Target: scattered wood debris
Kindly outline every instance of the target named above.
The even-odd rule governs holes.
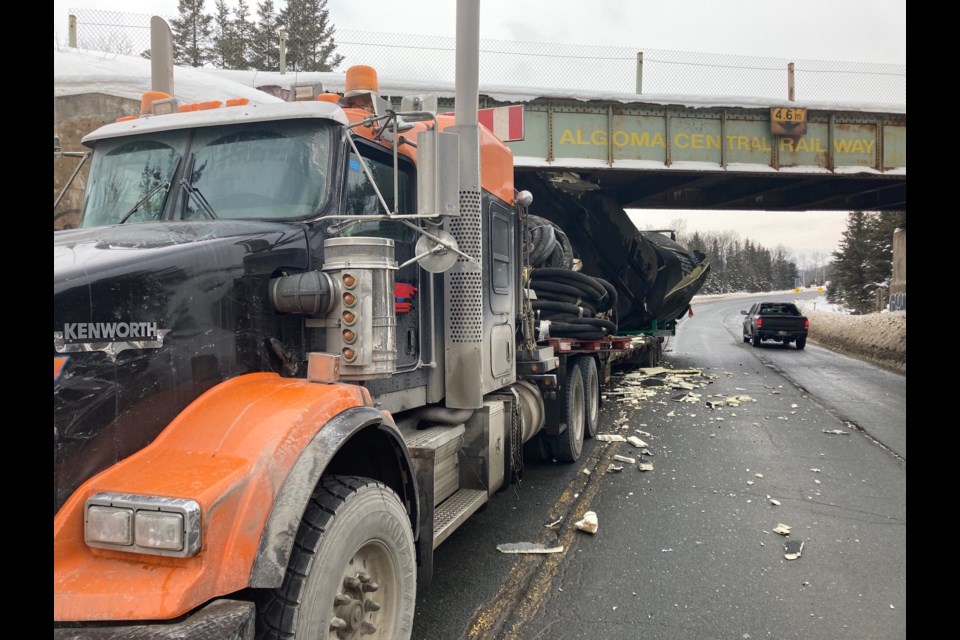
[[[626,438],[626,442],[630,443],[632,445],[637,448],[644,448],[650,446],[646,442],[635,436],[630,436]]]
[[[785,554],[784,556],[786,560],[794,560],[800,557],[803,549],[804,543],[803,541],[795,540],[790,540],[785,543]]]
[[[778,524],[773,530],[773,532],[784,536],[788,536],[790,532],[791,528],[790,526],[782,523],[778,523]]]
[[[636,459],[632,457],[623,456],[618,454],[613,456],[613,459],[617,461],[626,463],[631,464],[636,464]]]
[[[595,436],[596,440],[603,442],[626,442],[627,440],[624,436],[616,434],[599,434]]]
[[[620,472],[622,471],[624,467],[623,466],[610,463],[607,468],[606,472],[609,473],[615,473]]]
[[[598,529],[598,523],[597,514],[592,511],[587,511],[582,519],[576,522],[574,526],[579,530],[584,531],[591,534],[595,534]]]
[[[505,543],[497,545],[497,548],[500,552],[510,554],[546,554],[559,553],[563,551],[563,546],[549,546],[541,543],[520,542],[516,543]]]
[[[842,435],[849,435],[850,431],[843,431],[839,429],[835,429],[833,430],[823,430],[823,433],[827,434]]]
[[[639,471],[643,472],[648,471],[653,471],[654,467],[652,463],[645,462],[641,462],[638,466]]]

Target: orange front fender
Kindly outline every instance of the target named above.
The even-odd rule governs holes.
[[[361,386],[342,384],[323,385],[267,373],[248,374],[217,385],[188,406],[149,446],[83,483],[54,518],[54,621],[68,621],[169,619],[183,614],[216,596],[231,593],[247,587],[263,530],[276,496],[303,449],[330,420],[349,408],[372,405],[369,392]],[[201,508],[202,546],[198,554],[190,558],[174,558],[89,548],[84,542],[84,504],[88,497],[100,491],[197,500]]]

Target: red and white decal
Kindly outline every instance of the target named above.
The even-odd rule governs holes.
[[[524,140],[524,108],[522,104],[509,106],[481,109],[477,110],[479,123],[485,126],[504,142]]]

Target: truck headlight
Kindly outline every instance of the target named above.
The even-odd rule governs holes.
[[[201,544],[201,516],[199,504],[195,500],[185,499],[110,493],[98,493],[87,499],[85,507],[84,530],[85,542],[92,547],[175,557],[191,557],[199,551]]]

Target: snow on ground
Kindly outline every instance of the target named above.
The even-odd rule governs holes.
[[[794,299],[797,305],[810,321],[809,341],[829,349],[871,362],[885,368],[906,374],[906,311],[882,312],[863,315],[853,315],[841,305],[829,303],[824,295],[811,299]],[[695,309],[696,304],[716,300],[748,297],[758,299],[773,296],[790,295],[794,290],[754,294],[727,294],[695,296],[691,302]]]

